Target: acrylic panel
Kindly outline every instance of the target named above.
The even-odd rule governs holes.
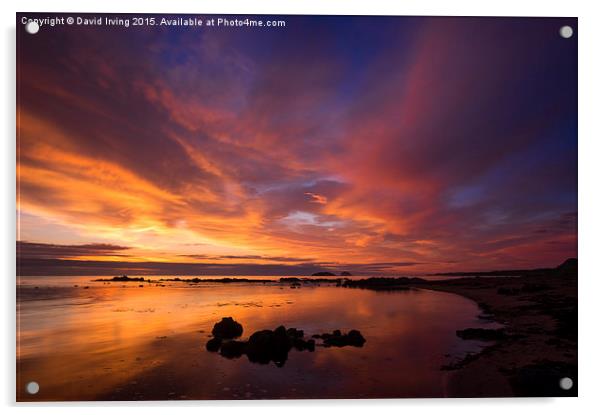
[[[190,400],[577,396],[577,18],[78,14],[17,13],[17,312],[16,399],[25,401]]]

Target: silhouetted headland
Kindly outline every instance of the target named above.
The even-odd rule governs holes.
[[[577,273],[577,258],[569,258],[556,268],[548,268],[513,270],[478,271],[471,271],[451,272],[430,274],[436,276],[534,276],[557,275],[569,275]]]

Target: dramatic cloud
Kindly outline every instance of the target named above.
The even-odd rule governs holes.
[[[123,252],[129,249],[128,247],[106,244],[63,245],[39,243],[34,243],[17,241],[17,255],[21,258],[51,259],[64,258],[70,258],[86,256],[127,256]]]
[[[19,240],[44,274],[44,266],[67,273],[65,261],[83,261],[72,268],[84,274],[86,266],[98,273],[140,263],[138,272],[236,274],[265,272],[298,275],[324,269],[369,273],[403,273],[552,266],[576,255],[577,165],[576,42],[558,37],[559,26],[577,23],[572,19],[541,18],[507,19],[332,17],[290,16],[286,27],[270,30],[147,28],[131,31],[101,27],[49,28],[40,36],[18,35],[18,182]]]

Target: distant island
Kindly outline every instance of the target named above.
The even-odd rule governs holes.
[[[336,274],[326,271],[320,271],[322,272],[317,272],[312,274],[311,276],[319,276],[323,277],[328,276],[336,276]]]

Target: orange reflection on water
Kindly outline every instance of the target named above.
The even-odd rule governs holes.
[[[278,284],[200,284],[193,287],[181,282],[163,287],[145,283],[107,284],[89,283],[90,288],[20,286],[19,291],[18,400],[171,399],[296,398],[444,396],[444,378],[440,366],[450,359],[444,355],[459,356],[479,344],[459,340],[454,334],[456,329],[479,326],[477,305],[459,296],[429,291],[377,292],[328,286],[307,286],[294,290]],[[258,330],[284,325],[303,329],[307,336],[334,330],[360,329],[367,341],[363,348],[317,348],[314,353],[292,351],[284,367],[250,363],[245,356],[231,361],[204,349],[214,323],[225,316],[232,316],[244,326],[243,339]],[[33,379],[41,385],[39,394],[30,397],[24,393],[24,385]]]

